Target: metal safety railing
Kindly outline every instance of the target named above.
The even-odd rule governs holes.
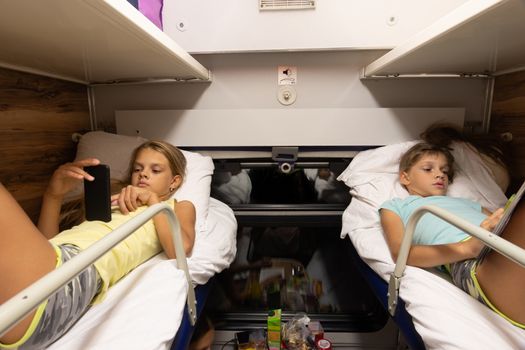
[[[0,336],[4,334],[35,308],[73,278],[92,264],[99,258],[143,225],[155,215],[162,211],[167,215],[170,226],[175,248],[177,267],[183,270],[188,284],[187,306],[191,324],[194,325],[196,321],[196,301],[193,287],[187,264],[179,223],[172,208],[165,203],[158,203],[148,208],[101,239],[55,270],[42,277],[31,285],[14,296],[0,306]]]
[[[504,239],[449,212],[436,206],[428,205],[416,209],[409,219],[400,248],[394,271],[390,277],[388,289],[388,311],[393,316],[395,315],[401,281],[403,275],[405,270],[415,228],[420,218],[424,215],[428,213],[435,215],[453,225],[459,228],[466,233],[479,239],[488,246],[525,268],[525,249],[522,248]]]

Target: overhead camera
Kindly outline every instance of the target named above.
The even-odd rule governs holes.
[[[293,165],[292,165],[289,163],[284,162],[284,163],[279,164],[279,169],[282,173],[286,174],[290,173],[293,169]]]

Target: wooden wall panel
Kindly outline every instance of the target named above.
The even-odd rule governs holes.
[[[76,147],[70,136],[75,132],[86,132],[90,127],[87,88],[83,85],[4,69],[0,69],[0,158],[3,164],[0,168],[0,180],[11,192],[34,221],[38,216],[42,195],[51,174],[57,166],[74,158]]]
[[[513,137],[511,145],[511,156],[513,160],[511,167],[511,176],[515,179],[522,180],[525,176],[525,71],[524,71],[496,77],[495,86],[490,127],[491,131],[498,133],[510,132]]]

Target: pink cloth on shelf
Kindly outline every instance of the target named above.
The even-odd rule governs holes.
[[[138,10],[142,13],[159,28],[162,30],[163,29],[162,18],[162,12],[163,0],[138,0]]]

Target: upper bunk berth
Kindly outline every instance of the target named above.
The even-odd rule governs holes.
[[[365,67],[363,73],[364,78],[419,75],[440,76],[475,76],[480,75],[491,76],[498,75],[520,70],[525,68],[525,46],[522,42],[520,35],[525,32],[525,2],[521,0],[470,0],[432,24],[424,30],[415,35]]]
[[[125,0],[48,0],[44,1],[18,0],[4,2],[0,14],[0,41],[2,45],[0,52],[0,67],[23,71],[86,84],[159,79],[190,81],[210,81],[210,72]]]

